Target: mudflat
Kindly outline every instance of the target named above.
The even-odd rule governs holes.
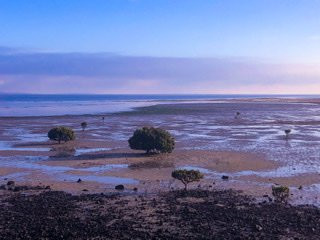
[[[320,120],[318,116],[320,110],[319,99],[269,99],[249,99],[186,103],[163,104],[138,108],[133,111],[101,115],[88,115],[41,117],[22,117],[0,118],[0,166],[1,184],[13,179],[18,184],[51,186],[53,190],[61,190],[79,194],[85,190],[92,193],[100,193],[115,192],[114,185],[123,184],[126,192],[131,193],[136,186],[141,193],[153,193],[165,190],[182,188],[181,184],[171,178],[171,171],[177,168],[198,169],[206,175],[204,180],[190,186],[195,187],[222,189],[231,188],[259,197],[270,193],[271,185],[280,184],[289,186],[292,193],[291,200],[295,204],[308,203],[317,205],[319,192],[320,135],[318,127]],[[172,154],[146,155],[142,152],[129,150],[127,141],[135,129],[143,126],[156,126],[167,130],[176,138],[176,148]],[[78,139],[69,143],[58,144],[47,140],[47,133],[52,127],[61,125],[68,126],[75,130]],[[80,125],[85,120],[89,126],[83,132]],[[284,132],[287,128],[291,130],[290,137],[286,138]],[[230,176],[228,181],[220,179],[224,175]],[[77,182],[80,177],[81,183]],[[236,116],[237,111],[240,115]]]

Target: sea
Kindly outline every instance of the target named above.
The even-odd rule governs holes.
[[[252,94],[248,95],[242,94],[162,94],[80,94],[14,94],[0,93],[0,117],[46,116],[69,115],[96,114],[112,113],[114,112],[129,111],[137,107],[147,106],[164,103],[168,104],[182,102],[205,102],[213,100],[222,100],[248,98],[268,98],[272,97],[281,98],[320,98],[320,95],[258,95]]]

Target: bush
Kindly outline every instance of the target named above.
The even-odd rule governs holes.
[[[276,202],[281,203],[286,203],[288,201],[289,195],[289,188],[285,186],[272,186],[272,194],[274,197]]]
[[[289,137],[290,132],[291,134],[291,130],[289,129],[285,129],[287,130],[284,130],[286,137],[287,140]]]
[[[187,185],[192,182],[199,181],[205,176],[199,171],[197,170],[187,170],[183,169],[181,170],[174,170],[171,175],[172,175],[172,177],[176,179],[181,181],[184,185],[185,186],[185,190],[187,190]]]
[[[82,122],[81,125],[83,132],[87,126],[87,122]]]
[[[68,141],[73,140],[75,139],[75,135],[73,130],[71,128],[60,126],[61,127],[56,127],[52,129],[48,132],[48,138],[51,140],[58,141],[59,143],[60,144],[62,140],[63,141],[67,142]]]
[[[175,144],[174,138],[172,137],[168,131],[158,128],[148,127],[144,127],[136,130],[133,135],[128,141],[131,149],[141,150],[145,150],[147,153],[154,152],[166,153],[170,153],[173,151]]]

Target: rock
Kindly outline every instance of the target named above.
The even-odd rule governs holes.
[[[304,189],[303,188],[301,184],[298,188],[300,190]]]
[[[88,190],[87,189],[83,189],[82,191],[87,192]]]
[[[255,226],[258,231],[262,231],[264,229],[259,225],[257,225]]]
[[[116,188],[114,189],[119,190],[124,190],[124,185],[121,184],[114,187]]]
[[[7,186],[10,186],[15,185],[15,182],[13,181],[8,181],[7,184]]]
[[[221,207],[225,207],[225,205],[221,204],[217,203],[219,204],[216,204],[216,206]]]
[[[80,177],[77,181],[77,183],[81,183],[82,181]]]
[[[47,190],[52,188],[48,185],[48,186],[45,187],[46,190],[47,188]]]
[[[15,188],[15,182],[13,181],[8,181],[7,184],[7,190],[14,190]]]
[[[137,192],[135,191],[138,191],[138,188],[136,187],[134,187],[133,190],[133,191]]]
[[[222,178],[224,180],[228,180],[229,178],[229,176],[223,175]]]

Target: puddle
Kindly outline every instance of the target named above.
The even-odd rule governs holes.
[[[90,153],[105,151],[109,151],[113,149],[109,148],[78,148],[80,149],[76,149],[75,154],[74,156],[78,156],[83,154]]]
[[[195,170],[201,171],[199,172],[212,176],[216,177],[220,177],[224,175],[227,175],[231,177],[247,176],[254,175],[262,177],[276,178],[279,177],[291,177],[302,174],[309,173],[320,173],[320,168],[318,167],[308,166],[300,164],[301,165],[289,166],[285,166],[274,169],[267,171],[254,171],[248,170],[236,172],[229,173],[227,172],[218,172],[204,168],[188,165],[176,168],[178,169]]]
[[[60,180],[65,180],[74,182],[80,178],[83,180],[109,184],[136,184],[140,181],[134,179],[128,178],[117,177],[109,176],[100,176],[94,174],[100,174],[107,171],[119,169],[123,169],[128,168],[128,164],[111,164],[99,166],[83,167],[79,168],[66,166],[49,166],[40,163],[42,162],[19,160],[21,161],[10,160],[2,158],[1,161],[1,167],[9,167],[22,168],[30,170],[36,170]],[[9,174],[1,177],[5,178],[19,180],[23,180],[23,178],[30,174],[29,173],[23,172],[20,173]],[[79,175],[66,173],[70,171],[78,171],[89,172],[93,175]],[[29,159],[33,159],[31,156]]]
[[[6,136],[12,136],[21,142],[42,142],[48,140],[47,134],[32,133],[31,131],[23,128],[9,128],[11,129],[7,129],[4,134]]]
[[[34,170],[39,170],[41,171],[50,173],[51,172],[56,172],[75,171],[73,170],[79,171],[100,172],[107,171],[115,169],[119,169],[128,168],[128,164],[110,164],[98,166],[87,167],[83,167],[75,168],[77,167],[59,166],[53,166],[42,164],[40,164],[44,162],[40,160],[48,159],[45,157],[37,157],[37,159],[34,159],[33,155],[28,157],[23,157],[22,159],[28,158],[29,160],[30,161],[22,160],[14,160],[6,158],[1,158],[1,166],[4,167],[12,167],[29,169]]]

